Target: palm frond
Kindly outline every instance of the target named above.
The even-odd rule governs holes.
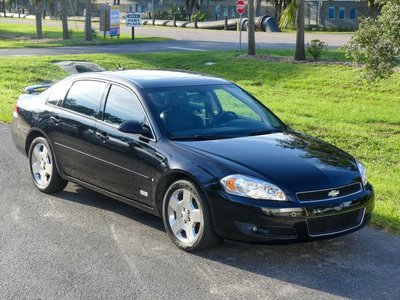
[[[279,26],[280,28],[284,28],[295,29],[296,25],[296,16],[297,8],[296,1],[292,0],[286,7],[282,13],[279,20]]]

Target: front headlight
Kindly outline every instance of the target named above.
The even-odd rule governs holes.
[[[285,201],[287,200],[286,196],[282,190],[276,186],[268,182],[255,178],[242,175],[236,174],[227,176],[220,180],[221,183],[227,193],[251,198],[256,199],[274,200],[281,201]]]
[[[367,172],[366,168],[361,162],[357,161],[357,166],[361,176],[362,182],[364,186],[368,183]]]

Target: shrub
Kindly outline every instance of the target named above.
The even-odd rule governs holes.
[[[362,20],[358,30],[352,37],[349,43],[345,45],[346,53],[348,57],[352,57],[356,63],[365,62],[365,78],[369,81],[374,81],[378,79],[386,78],[392,75],[394,71],[394,67],[399,64],[400,56],[400,0],[386,0],[381,2],[382,6],[381,13],[377,18],[367,18]]]
[[[170,17],[168,12],[166,11],[160,10],[162,9],[157,9],[155,13],[155,18],[157,19],[166,20],[164,19],[169,19],[169,17]]]
[[[96,28],[91,28],[91,35],[93,39],[97,39],[98,38],[98,34],[97,33]]]
[[[321,56],[321,55],[327,51],[327,43],[324,42],[317,39],[313,39],[310,43],[307,43],[307,52],[316,60],[318,60]]]
[[[206,21],[212,19],[213,16],[208,12],[199,12],[197,13],[192,15],[192,21],[194,21],[196,17],[199,22]]]

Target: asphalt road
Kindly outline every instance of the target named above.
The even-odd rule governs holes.
[[[0,298],[5,299],[60,299],[231,299],[329,299],[344,298],[371,299],[400,299],[400,238],[392,236],[381,231],[367,228],[347,236],[335,239],[309,243],[285,245],[253,245],[225,242],[215,248],[195,254],[188,254],[175,247],[164,232],[161,220],[151,215],[71,183],[64,192],[50,196],[41,193],[34,188],[29,175],[27,161],[13,146],[8,125],[0,124]]]
[[[142,26],[136,29],[136,35],[151,37],[162,37],[175,39],[172,41],[153,43],[143,43],[118,45],[87,46],[48,48],[36,48],[14,49],[10,51],[9,49],[0,49],[0,56],[17,55],[48,55],[69,54],[92,53],[130,53],[149,52],[172,51],[194,51],[217,50],[239,50],[239,33],[235,31],[209,30],[200,29],[178,28],[155,26]],[[278,33],[256,32],[255,36],[256,40],[256,47],[259,49],[290,49],[295,47],[296,40],[296,36],[294,32],[286,33]],[[305,43],[313,39],[319,39],[326,42],[331,47],[336,48],[341,46],[350,39],[351,34],[321,33],[305,33]],[[34,26],[36,20],[30,20],[11,18],[1,18],[1,22],[13,24],[29,24]],[[83,23],[70,21],[69,28],[83,30]],[[59,21],[49,20],[45,20],[43,25],[50,26],[61,26]],[[243,40],[242,49],[246,50],[247,44],[247,32],[243,32],[242,35]],[[121,25],[121,33],[130,33],[130,28]],[[98,26],[97,22],[92,24],[94,27]]]

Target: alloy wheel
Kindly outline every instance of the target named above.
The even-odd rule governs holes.
[[[191,246],[197,242],[201,235],[204,229],[204,221],[202,209],[199,199],[190,191],[184,188],[180,188],[171,195],[168,205],[168,221],[172,232],[179,241],[187,246]]]
[[[34,147],[31,157],[31,168],[33,177],[37,184],[42,187],[45,187],[49,185],[53,172],[53,164],[49,149],[42,143],[37,143]]]

